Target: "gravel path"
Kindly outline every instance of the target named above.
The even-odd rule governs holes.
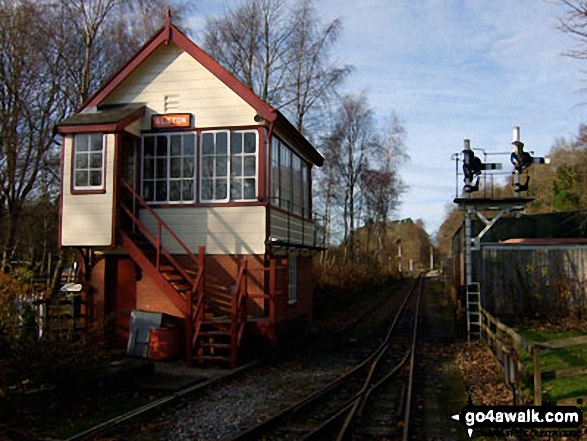
[[[246,427],[262,420],[267,416],[318,389],[341,374],[350,365],[340,360],[325,359],[323,360],[313,360],[311,364],[288,363],[275,367],[268,367],[237,382],[212,390],[176,413],[176,421],[164,428],[162,439],[168,441],[191,440],[216,440],[235,435]]]

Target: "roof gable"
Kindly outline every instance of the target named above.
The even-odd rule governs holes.
[[[176,27],[172,24],[168,15],[165,26],[162,28],[101,87],[82,105],[78,112],[88,108],[97,107],[108,98],[110,94],[162,45],[168,45],[173,43],[193,58],[256,111],[258,115],[270,125],[274,125],[291,136],[298,143],[298,147],[305,151],[314,163],[320,167],[323,163],[323,158],[313,146],[287,119],[283,114],[262,100],[194,43]]]
[[[165,26],[161,29],[98,90],[88,100],[81,108],[80,111],[86,108],[99,106],[124,80],[156,50],[160,45],[174,43],[180,48],[191,56],[237,94],[262,117],[269,122],[275,121],[278,112],[262,100],[246,87],[187,37],[168,20]]]

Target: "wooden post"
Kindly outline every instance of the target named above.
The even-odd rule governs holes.
[[[519,362],[518,353],[516,349],[511,349],[511,358],[513,374],[513,379],[514,401],[514,405],[520,405],[520,397],[521,393],[520,388]]]
[[[534,405],[542,405],[542,385],[541,380],[540,357],[540,348],[536,345],[532,345],[533,361],[534,385]]]

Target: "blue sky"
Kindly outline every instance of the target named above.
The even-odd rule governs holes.
[[[556,138],[573,136],[581,123],[587,121],[587,94],[584,89],[587,76],[587,62],[563,56],[563,52],[576,47],[576,41],[557,30],[558,19],[565,11],[553,0],[315,0],[315,5],[324,22],[337,18],[342,19],[344,29],[335,48],[335,57],[354,66],[354,71],[344,86],[344,91],[360,93],[364,91],[377,115],[383,119],[394,109],[403,122],[407,132],[407,146],[411,161],[400,168],[401,177],[409,187],[403,196],[397,216],[403,218],[422,219],[428,232],[433,235],[444,219],[455,195],[455,164],[451,159],[452,154],[462,149],[464,139],[470,139],[472,148],[494,152],[511,150],[512,126],[521,126],[521,140],[538,156],[547,155]],[[229,2],[214,0],[200,0],[190,29],[196,43],[206,15],[217,15]],[[506,157],[492,157],[492,161],[503,160],[505,170],[511,170]]]

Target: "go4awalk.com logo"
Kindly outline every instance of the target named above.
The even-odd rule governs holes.
[[[505,430],[512,429],[555,429],[560,430],[577,428],[583,423],[582,410],[574,406],[476,406],[468,404],[457,414],[451,417],[465,426],[471,438],[475,429]]]

